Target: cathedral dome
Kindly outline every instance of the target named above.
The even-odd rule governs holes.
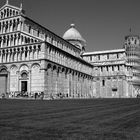
[[[81,35],[75,28],[75,25],[73,24],[72,23],[70,29],[69,29],[64,33],[63,38],[64,39],[70,41],[74,40],[77,41],[81,41],[85,43],[86,43],[86,42]]]

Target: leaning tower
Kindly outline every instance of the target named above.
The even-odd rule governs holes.
[[[133,34],[126,36],[125,38],[125,42],[124,46],[126,51],[127,65],[131,66],[132,68],[133,77],[132,77],[131,81],[134,87],[134,92],[133,90],[134,95],[137,95],[139,93],[140,89],[140,37],[137,35],[131,35]]]

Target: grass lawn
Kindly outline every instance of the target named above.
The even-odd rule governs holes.
[[[86,100],[80,99],[82,100],[60,100],[44,101],[36,100],[38,101],[32,100],[0,100],[0,140],[32,140],[140,140],[140,99],[90,99],[92,100],[84,99]]]

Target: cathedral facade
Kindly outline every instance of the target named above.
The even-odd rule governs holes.
[[[44,99],[75,98],[88,98],[105,97],[103,98],[135,97],[139,92],[139,88],[140,84],[139,79],[139,36],[130,35],[126,37],[123,49],[105,51],[91,52],[85,52],[86,42],[79,32],[76,29],[74,24],[71,24],[70,28],[64,33],[63,37],[60,37],[54,33],[27,17],[21,5],[20,8],[10,5],[7,0],[5,5],[0,8],[0,97],[4,95],[8,98],[13,98],[26,96],[31,98],[37,95],[37,97],[43,96]]]

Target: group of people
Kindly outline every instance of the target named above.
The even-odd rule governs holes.
[[[2,93],[1,96],[2,99],[6,99],[10,97],[19,98],[17,97],[21,97],[25,98],[23,97],[30,98],[34,98],[36,101],[36,99],[40,99],[43,100],[44,98],[44,92],[36,92],[33,94],[30,93],[30,94],[27,92],[21,92],[15,93],[11,93],[5,92],[7,93]],[[59,94],[58,92],[57,97],[61,99],[65,97],[64,94],[60,93]],[[140,94],[137,94],[136,98],[140,98]],[[52,96],[49,97],[53,100],[55,98]]]
[[[137,98],[140,98],[140,94],[137,94]]]
[[[43,100],[44,96],[44,92],[40,92],[42,93],[35,93],[34,95],[35,99],[39,99],[38,98],[42,100]]]
[[[44,92],[37,92],[33,94],[26,92],[22,92],[24,91],[20,92],[13,92],[7,93],[9,92],[3,93],[2,92],[1,97],[2,99],[15,98],[21,98],[19,97],[26,98],[32,98],[39,99],[43,100],[44,96]]]

